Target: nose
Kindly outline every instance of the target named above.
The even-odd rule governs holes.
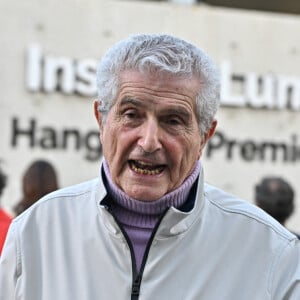
[[[148,119],[143,125],[141,128],[140,137],[138,141],[138,146],[140,146],[145,152],[152,153],[162,148],[160,133],[161,134],[160,130],[159,125],[155,119]]]

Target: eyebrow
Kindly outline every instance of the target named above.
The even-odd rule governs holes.
[[[165,114],[169,114],[180,115],[184,118],[188,119],[192,116],[191,115],[186,109],[179,106],[172,106],[174,107],[169,107],[165,109],[162,110],[162,113]],[[120,106],[124,106],[130,104],[131,104],[137,107],[143,108],[147,107],[146,106],[143,101],[126,96],[120,102]]]
[[[143,101],[138,100],[131,97],[124,97],[120,102],[120,106],[122,106],[126,105],[131,104],[138,107],[143,107],[147,106],[143,103]]]
[[[179,115],[186,119],[188,119],[192,116],[191,115],[186,109],[179,107],[171,107],[173,108],[169,108],[164,111],[165,112],[168,114],[175,115]]]

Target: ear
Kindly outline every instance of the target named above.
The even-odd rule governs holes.
[[[98,100],[94,100],[94,114],[96,118],[99,128],[100,134],[100,140],[101,138],[103,126],[102,120],[102,116],[98,109],[98,108],[100,104]]]
[[[200,146],[198,159],[200,159],[200,158],[202,155],[203,150],[208,140],[214,135],[217,125],[217,120],[213,120],[211,127],[209,129],[202,138],[201,144]]]

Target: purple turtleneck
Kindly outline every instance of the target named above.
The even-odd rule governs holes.
[[[178,188],[167,194],[155,201],[149,202],[140,201],[130,197],[126,194],[114,184],[111,178],[107,162],[103,160],[104,171],[107,179],[109,192],[112,197],[112,202],[111,207],[113,212],[117,219],[122,225],[128,236],[132,244],[135,257],[137,270],[140,270],[145,250],[149,239],[154,228],[160,217],[166,209],[172,206],[178,209],[186,200],[191,188],[200,172],[201,166],[200,162],[197,162],[193,171]]]

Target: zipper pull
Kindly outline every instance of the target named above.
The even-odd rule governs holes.
[[[131,299],[138,299],[139,293],[140,293],[141,277],[142,276],[138,275],[137,276],[134,281],[132,285],[132,287],[131,294],[133,298]]]

